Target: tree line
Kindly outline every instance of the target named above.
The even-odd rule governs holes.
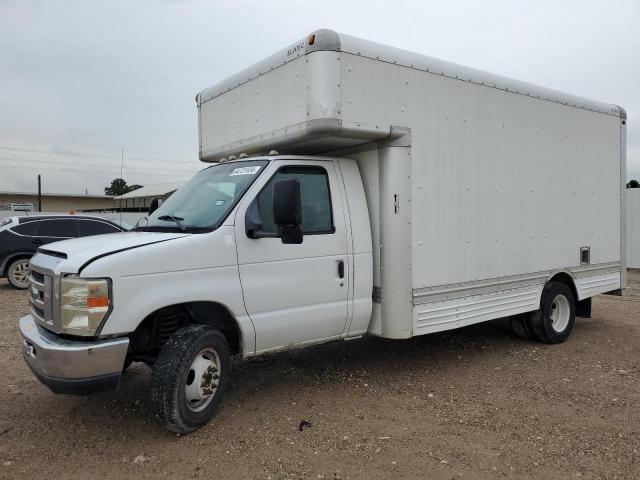
[[[137,184],[127,185],[127,183],[124,179],[120,178],[116,178],[112,181],[110,186],[104,188],[105,195],[112,196],[118,196],[123,195],[132,191],[142,188],[142,185]]]

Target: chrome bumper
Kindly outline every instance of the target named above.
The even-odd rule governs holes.
[[[31,315],[25,315],[19,319],[19,329],[23,339],[23,355],[27,364],[38,379],[56,393],[82,395],[118,387],[129,343],[129,338],[88,341],[71,340],[60,337],[38,325]]]

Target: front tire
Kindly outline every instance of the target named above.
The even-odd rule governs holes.
[[[534,332],[538,340],[547,343],[560,343],[565,341],[569,336],[572,330],[575,320],[575,298],[573,292],[566,284],[552,281],[546,284],[542,292],[540,309],[531,313],[530,322]]]
[[[159,422],[169,430],[176,433],[184,434],[192,432],[206,424],[216,413],[228,381],[229,373],[229,348],[226,339],[222,333],[212,327],[204,325],[190,325],[176,332],[162,348],[153,368],[151,407]]]
[[[24,289],[28,288],[29,258],[19,258],[11,262],[7,269],[7,279],[13,288],[18,289]]]

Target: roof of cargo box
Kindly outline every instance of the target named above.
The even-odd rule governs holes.
[[[533,97],[569,106],[626,118],[626,112],[620,106],[595,101],[524,82],[427,56],[343,34],[327,29],[321,29],[313,32],[306,38],[294,43],[246,69],[200,92],[196,97],[196,102],[200,105],[302,56],[319,51],[335,51],[356,55],[437,75],[448,77],[514,93]]]

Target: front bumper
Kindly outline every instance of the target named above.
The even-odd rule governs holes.
[[[39,326],[30,314],[19,318],[19,329],[23,339],[23,355],[27,364],[36,377],[54,392],[62,394],[83,395],[118,388],[129,343],[129,338],[87,341],[72,340],[61,337]]]

